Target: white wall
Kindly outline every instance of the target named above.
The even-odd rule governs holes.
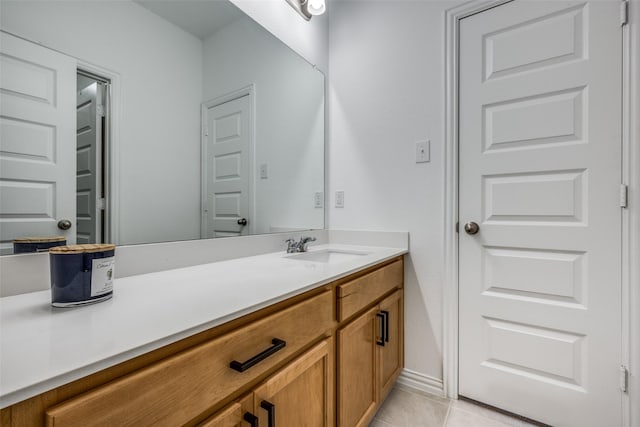
[[[333,193],[337,190],[345,190],[345,206],[342,210],[331,207],[329,214],[329,228],[375,230],[408,230],[410,234],[410,254],[407,258],[405,274],[405,367],[435,381],[442,379],[443,235],[444,216],[443,212],[444,168],[443,138],[444,108],[444,11],[456,4],[450,1],[397,1],[338,1],[330,3],[329,136],[329,203],[333,206]],[[431,163],[415,164],[415,141],[431,139]]]
[[[119,136],[118,177],[120,183],[118,244],[198,238],[200,231],[200,108],[202,93],[202,42],[134,3],[126,1],[67,2],[63,1],[2,1],[1,25],[3,29],[116,73],[120,76],[120,120],[117,132]]]
[[[314,191],[323,191],[324,183],[324,76],[278,40],[259,27],[249,17],[241,17],[215,33],[204,42],[204,100],[208,101],[251,84],[255,86],[255,162],[253,169],[255,195],[254,208],[258,215],[253,215],[254,233],[269,233],[276,229],[315,229],[324,227],[324,211],[314,207]],[[267,164],[268,179],[261,179],[259,171],[260,164]]]
[[[307,22],[284,0],[230,0],[234,4],[303,57],[323,71],[328,71],[328,14],[314,17]]]

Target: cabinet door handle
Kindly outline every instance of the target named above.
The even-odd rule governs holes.
[[[258,417],[249,412],[245,412],[243,419],[252,427],[258,427],[259,425],[259,421]]]
[[[275,418],[275,405],[268,401],[264,400],[263,400],[260,405],[261,407],[267,411],[268,419],[268,427],[276,427]]]
[[[384,329],[385,331],[384,336],[384,340],[385,342],[389,342],[389,334],[390,336],[389,329],[389,312],[385,310],[383,310],[380,312],[384,315],[385,319],[384,323],[385,323]]]
[[[385,318],[384,314],[380,313],[376,313],[376,317],[380,319],[380,333],[381,339],[376,341],[376,344],[380,346],[385,346]]]
[[[276,338],[272,338],[272,346],[260,353],[246,361],[245,362],[241,362],[234,360],[230,363],[230,367],[235,370],[239,372],[243,372],[280,350],[286,346],[286,341]]]

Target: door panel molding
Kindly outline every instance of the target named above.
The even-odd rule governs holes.
[[[53,52],[59,53],[74,59],[76,63],[76,71],[88,73],[109,81],[106,103],[108,121],[105,125],[105,140],[107,144],[107,149],[105,162],[106,184],[107,188],[105,190],[108,206],[105,221],[105,239],[109,242],[118,245],[120,241],[119,230],[119,166],[120,162],[119,145],[120,138],[119,134],[121,103],[120,86],[121,77],[119,73],[57,49],[44,43],[38,42],[11,32],[0,29],[0,33],[4,33],[43,47]]]
[[[243,97],[248,96],[249,108],[248,106],[249,115],[248,119],[249,135],[248,152],[249,150],[248,169],[248,188],[249,218],[251,219],[248,224],[249,230],[248,234],[255,234],[255,225],[256,211],[254,173],[256,165],[255,156],[255,92],[255,84],[252,83],[244,87],[219,96],[202,104],[201,109],[201,216],[201,238],[207,238],[207,213],[205,210],[207,206],[207,138],[206,134],[209,109]]]
[[[458,330],[458,234],[456,230],[458,219],[458,76],[459,33],[460,21],[464,18],[510,2],[511,0],[475,0],[447,10],[445,16],[445,156],[444,179],[445,183],[444,202],[445,227],[444,246],[444,285],[443,344],[443,379],[445,395],[451,398],[458,398],[458,359],[459,355]],[[630,370],[629,391],[623,397],[623,426],[628,427],[640,422],[640,309],[640,264],[630,261],[640,258],[640,211],[638,204],[630,203],[628,208],[623,210],[622,227],[623,242],[622,253],[622,308],[622,361]],[[640,73],[640,8],[635,4],[629,5],[629,19],[622,32],[623,64],[623,106],[622,110],[623,120],[622,181],[628,185],[630,200],[640,200],[640,107],[640,82],[632,77]]]
[[[0,253],[12,254],[14,239],[32,236],[44,237],[63,236],[70,245],[76,242],[76,228],[61,230],[57,224],[61,219],[74,220],[76,216],[75,189],[76,147],[63,142],[75,139],[75,76],[76,62],[74,58],[4,32],[0,32],[2,77],[1,82],[2,113],[0,123],[0,197],[2,205],[2,214],[0,220]]]

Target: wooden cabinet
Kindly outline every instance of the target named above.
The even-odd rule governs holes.
[[[333,348],[333,339],[329,338],[319,343],[269,378],[243,399],[232,404],[215,414],[198,427],[234,427],[257,426],[266,427],[283,426],[330,427],[334,425],[333,410],[334,395]]]
[[[199,427],[241,427],[243,422],[243,414],[241,402],[235,402],[226,408],[213,416],[200,425]]]
[[[267,427],[282,426],[330,427],[334,425],[333,408],[334,393],[333,352],[332,339],[326,339],[277,373],[255,390],[254,397],[255,413],[259,414],[259,425]]]
[[[254,381],[282,361],[298,352],[315,339],[330,330],[332,325],[332,292],[328,291],[227,334],[156,363],[46,410],[47,425],[60,426],[141,425],[168,426],[183,425],[235,391]],[[251,365],[256,356],[262,354],[263,360]],[[241,366],[234,370],[231,366],[234,360]]]
[[[354,279],[347,281],[336,286],[336,290],[338,301],[337,309],[338,317],[338,321],[343,322],[352,316],[382,297],[395,289],[402,287],[403,283],[403,264],[402,260],[397,260]]]
[[[404,365],[404,341],[403,291],[399,290],[382,301],[379,306],[384,319],[380,318],[385,324],[385,341],[384,346],[378,346],[378,351],[380,355],[379,362],[379,382],[380,392],[379,399],[384,400],[392,388]]]
[[[249,394],[238,401],[234,402],[225,408],[216,413],[202,423],[197,426],[199,427],[258,427],[258,418],[254,413],[253,401],[254,402],[253,394]]]
[[[338,331],[338,427],[352,427],[366,426],[371,420],[382,402],[393,386],[403,366],[403,303],[402,290],[398,290],[381,301],[373,301],[376,305],[360,315]]]
[[[377,354],[376,345],[377,334],[376,329],[378,307],[371,309],[357,318],[339,331],[337,335],[338,351],[338,426],[359,426],[372,417],[375,412],[378,399],[376,395]]]
[[[32,426],[152,426],[250,427],[253,417],[259,427],[273,427],[273,420],[281,427],[353,427],[367,425],[392,387],[403,365],[403,259],[399,257],[245,316],[18,403],[0,411],[0,424],[13,427]]]

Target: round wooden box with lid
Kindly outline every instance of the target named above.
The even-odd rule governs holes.
[[[13,253],[16,254],[24,253],[43,252],[48,251],[50,248],[59,246],[66,245],[66,238],[63,236],[55,236],[51,237],[30,237],[18,238],[13,240]]]
[[[84,244],[80,245],[58,246],[49,250],[50,258],[52,305],[56,307],[71,307],[99,302],[111,298],[113,294],[114,266],[115,244]]]

